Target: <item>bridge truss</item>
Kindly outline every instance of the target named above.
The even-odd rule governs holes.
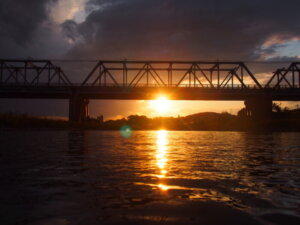
[[[48,86],[53,85],[58,86],[56,85],[72,86],[72,84],[61,68],[54,65],[51,61],[47,60],[8,60],[0,59],[0,85],[11,85],[34,86],[39,86],[46,85]]]
[[[251,87],[262,88],[262,87],[254,76],[243,62],[215,62],[201,61],[197,62],[175,61],[99,61],[82,83],[82,86],[107,86],[130,87],[191,87],[214,88],[224,88],[233,87],[245,89]]]
[[[221,89],[231,88],[242,89],[247,89],[251,88],[260,89],[300,88],[300,62],[292,62],[287,68],[280,68],[275,71],[265,85],[260,84],[256,77],[245,64],[244,62],[237,62],[186,61],[112,61],[104,60],[98,61],[91,71],[80,84],[72,83],[61,68],[55,65],[49,60],[36,60],[30,59],[22,60],[0,59],[0,86],[48,86],[87,87],[91,86],[96,87],[123,87],[127,88],[142,87],[191,87]]]
[[[265,88],[272,88],[276,89],[284,87],[287,88],[299,88],[300,86],[300,63],[298,62],[293,62],[286,68],[282,68],[278,69],[274,72],[272,76],[265,86]]]

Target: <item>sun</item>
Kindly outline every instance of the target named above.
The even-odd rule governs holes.
[[[158,114],[163,115],[169,112],[170,112],[170,100],[165,96],[160,96],[155,100],[151,100],[150,103],[150,107],[158,113]]]

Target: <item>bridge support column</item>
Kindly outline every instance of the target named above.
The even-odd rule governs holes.
[[[88,119],[89,115],[89,111],[88,107],[89,103],[89,100],[85,98],[77,96],[73,96],[69,101],[69,121],[76,122],[80,122],[85,121]]]
[[[268,97],[259,97],[257,98],[250,98],[244,101],[244,102],[246,109],[246,113],[247,117],[252,118],[258,120],[270,119],[272,114],[272,99]]]

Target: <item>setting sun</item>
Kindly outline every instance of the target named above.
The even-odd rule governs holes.
[[[151,100],[150,103],[149,102],[151,108],[161,115],[165,114],[166,113],[170,112],[170,100],[165,96],[161,96],[159,97],[155,100]]]

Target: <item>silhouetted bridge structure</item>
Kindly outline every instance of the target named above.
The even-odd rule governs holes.
[[[25,98],[48,99],[69,99],[69,120],[74,121],[81,121],[88,118],[88,107],[89,99],[147,100],[156,99],[158,95],[164,94],[171,100],[210,100],[245,101],[246,108],[248,116],[257,117],[268,116],[272,110],[272,101],[300,101],[300,62],[292,62],[288,67],[276,69],[270,76],[265,84],[261,84],[244,62],[192,61],[98,61],[89,74],[85,75],[82,83],[71,82],[62,69],[48,60],[12,60],[0,59],[0,98]]]

